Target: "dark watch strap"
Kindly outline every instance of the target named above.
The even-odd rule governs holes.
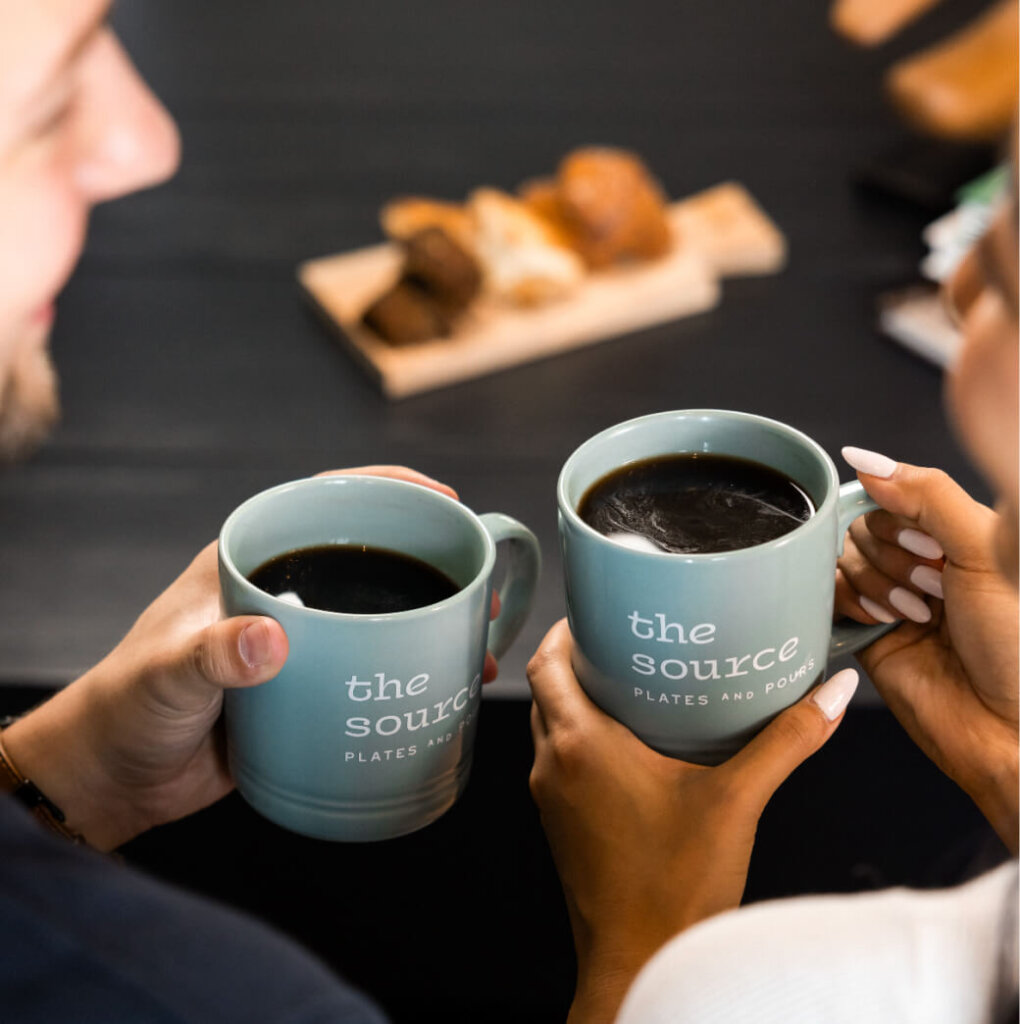
[[[11,796],[26,807],[49,830],[74,843],[84,843],[84,837],[68,828],[65,823],[66,817],[62,810],[55,804],[29,779],[22,775],[9,758],[2,742],[2,733],[0,733],[0,773],[8,779],[13,785]],[[5,719],[2,723],[4,727],[10,723],[11,719]]]

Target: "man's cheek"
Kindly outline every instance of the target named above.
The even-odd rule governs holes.
[[[67,172],[58,167],[45,167],[38,180],[32,182],[4,181],[0,170],[0,209],[6,211],[0,225],[0,335],[19,325],[13,321],[30,317],[59,294],[77,263],[83,249],[88,216],[88,206],[77,192]]]

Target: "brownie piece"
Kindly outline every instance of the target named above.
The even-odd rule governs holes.
[[[405,261],[402,278],[421,287],[440,301],[446,311],[452,314],[465,310],[481,290],[482,274],[477,261],[440,227],[428,227],[417,232],[405,240]]]
[[[362,317],[363,323],[383,339],[393,345],[406,345],[448,335],[452,327],[439,302],[416,283],[402,279],[370,305]]]

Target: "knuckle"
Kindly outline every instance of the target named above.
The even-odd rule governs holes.
[[[530,794],[536,803],[541,803],[546,793],[546,781],[545,776],[536,763],[530,772],[528,781]]]
[[[562,768],[572,768],[581,762],[585,748],[585,745],[575,729],[565,727],[561,727],[554,730],[549,736],[549,749],[557,765]]]
[[[955,489],[957,485],[947,472],[939,468],[919,467],[914,470],[915,482],[921,490],[921,501],[937,501],[949,491]]]
[[[221,682],[229,676],[229,659],[225,657],[221,644],[216,643],[215,638],[208,629],[203,631],[195,638],[191,652],[191,665],[196,674],[211,682]]]
[[[822,743],[825,731],[820,713],[805,705],[796,705],[781,714],[774,722],[774,727],[781,740],[792,749],[810,752]]]
[[[552,649],[547,646],[543,645],[536,650],[529,660],[526,667],[526,672],[529,680],[533,682],[536,678],[544,673],[548,668],[552,667],[555,661],[555,655]]]

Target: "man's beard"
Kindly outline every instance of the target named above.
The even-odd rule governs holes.
[[[0,380],[0,461],[14,461],[26,456],[36,449],[47,436],[59,418],[59,406],[57,380],[46,343],[31,339],[17,350],[5,380]]]

